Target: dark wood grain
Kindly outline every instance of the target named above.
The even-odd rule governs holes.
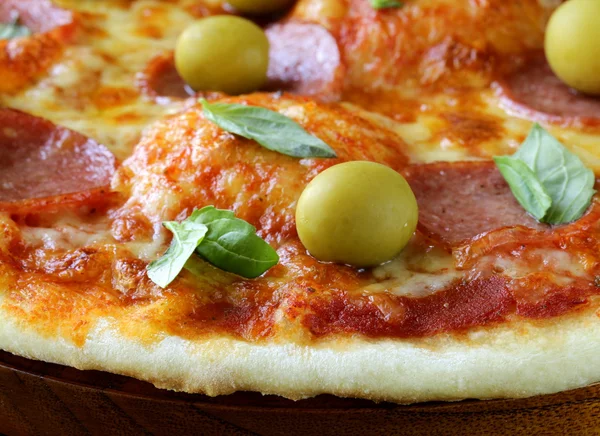
[[[121,376],[95,371],[80,371],[70,368],[21,358],[0,351],[0,432],[10,436],[31,435],[144,435],[151,434],[171,436],[191,434],[224,435],[279,435],[286,436],[315,434],[324,435],[357,434],[414,435],[445,434],[495,435],[576,434],[600,434],[600,385],[561,393],[519,400],[467,401],[452,403],[431,403],[403,406],[322,395],[313,399],[295,402],[274,396],[264,396],[254,393],[239,393],[215,398],[160,390],[147,383]]]

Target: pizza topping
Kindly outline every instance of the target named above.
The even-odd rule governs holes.
[[[247,14],[266,14],[276,12],[283,9],[291,4],[292,0],[227,0],[227,4],[235,8],[236,11]]]
[[[500,82],[500,90],[504,98],[504,102],[508,109],[524,115],[530,118],[565,124],[597,124],[600,119],[600,99],[585,95],[572,90],[554,74],[543,56],[537,55],[531,58],[524,66],[507,77]]]
[[[403,3],[399,1],[395,0],[370,0],[370,3],[373,8],[376,9],[397,8],[403,6]]]
[[[343,69],[340,52],[337,41],[328,30],[318,24],[308,23],[288,22],[281,24],[275,24],[268,27],[266,33],[270,43],[270,54],[267,89],[272,90],[282,90],[301,95],[309,95],[324,101],[336,101],[340,99],[343,85]]]
[[[256,234],[256,228],[235,216],[231,211],[219,210],[210,205],[200,210],[195,210],[190,217],[181,223],[173,222],[163,223],[174,235],[171,245],[165,254],[159,259],[148,266],[148,275],[150,279],[161,287],[165,287],[174,280],[194,252],[212,264],[223,270],[237,274],[247,278],[256,278],[278,263],[279,258],[275,250]]]
[[[156,99],[158,103],[169,103],[172,97],[179,99],[183,99],[194,95],[195,91],[189,87],[181,77],[175,67],[173,53],[163,53],[152,58],[143,71],[138,74],[136,78],[136,84],[148,95]]]
[[[508,156],[498,157],[494,159],[500,171],[505,179],[508,183],[515,197],[524,208],[539,221],[542,221],[548,210],[552,204],[552,200],[549,196],[534,172],[529,168],[525,162],[516,158]]]
[[[249,96],[224,99],[220,101],[267,108],[292,117],[308,132],[322,139],[336,151],[338,159],[297,159],[267,150],[256,142],[234,134],[227,133],[205,117],[201,104],[194,105],[175,115],[164,118],[146,129],[132,156],[121,166],[113,186],[129,199],[120,212],[118,226],[145,227],[149,221],[155,225],[189,215],[193,209],[209,205],[234,211],[236,215],[255,226],[266,240],[276,246],[292,238],[297,238],[294,216],[297,200],[306,186],[318,173],[339,162],[354,160],[368,160],[378,162],[398,171],[408,164],[407,146],[400,137],[377,122],[368,120],[357,113],[339,105],[327,105],[292,96],[278,96],[270,94],[254,94]]]
[[[427,235],[443,243],[454,246],[460,242],[499,228],[519,225],[542,230],[548,227],[540,224],[523,209],[515,199],[503,177],[491,161],[473,162],[444,162],[411,166],[406,169],[405,175],[416,197],[419,208],[419,221],[418,228]]]
[[[419,298],[412,298],[384,293],[366,296],[353,294],[340,290],[315,296],[305,303],[310,309],[303,319],[303,324],[317,337],[334,334],[347,333],[352,334],[359,333],[373,337],[392,337],[409,338],[430,336],[444,332],[456,333],[480,326],[492,326],[497,323],[514,321],[514,315],[531,319],[542,319],[563,315],[579,307],[585,307],[599,292],[598,288],[589,282],[580,281],[564,287],[552,282],[547,274],[538,272],[519,280],[514,280],[498,275],[459,281],[434,294]]]
[[[353,295],[344,292],[312,298],[308,303],[311,310],[304,318],[303,323],[316,337],[337,333],[359,333],[374,337],[382,336],[393,337],[423,337],[446,331],[458,331],[481,325],[486,325],[503,320],[510,312],[515,302],[510,293],[505,279],[498,275],[485,278],[454,283],[444,290],[429,296],[420,298],[401,297],[387,294],[372,295],[367,297]]]
[[[568,85],[581,92],[596,95],[600,95],[600,34],[600,27],[597,20],[600,15],[600,2],[585,0],[571,0],[561,5],[555,10],[548,23],[545,36],[545,51],[549,64],[556,75]]]
[[[301,195],[296,210],[296,224],[299,237],[310,253],[318,259],[362,267],[375,266],[391,259],[404,248],[412,236],[416,227],[418,215],[416,200],[407,182],[400,174],[386,166],[371,162],[355,161],[336,165],[322,172],[310,182]]]
[[[175,51],[175,65],[182,78],[196,91],[220,91],[230,94],[241,94],[257,90],[266,82],[267,76],[269,43],[262,29],[250,21],[240,17],[230,16],[212,16],[196,21],[185,29],[178,39]]]
[[[255,141],[267,149],[297,158],[316,157],[331,158],[336,157],[335,151],[319,138],[306,132],[300,125],[291,119],[277,112],[261,107],[230,103],[211,103],[201,98],[204,116],[224,130]]]
[[[344,70],[342,65],[340,52],[335,38],[329,31],[320,25],[309,23],[288,22],[283,24],[274,24],[267,28],[266,32],[269,42],[268,80],[262,89],[270,91],[286,91],[294,94],[311,96],[322,101],[339,101],[342,91]],[[186,98],[195,92],[189,87],[176,69],[172,53],[165,53],[153,58],[138,78],[138,85],[153,97],[167,97]]]
[[[115,158],[105,147],[78,133],[55,125],[48,121],[22,112],[8,109],[0,109],[0,210],[37,210],[43,205],[71,203],[78,203],[95,195],[102,195],[102,191],[108,188],[115,167]]]
[[[13,38],[23,37],[31,35],[31,31],[25,26],[21,24],[19,18],[19,14],[16,12],[10,22],[4,23],[0,23],[0,40],[12,39]]]
[[[70,41],[75,34],[76,24],[74,14],[70,11],[60,8],[49,0],[1,0],[0,5],[0,22],[4,23],[2,32],[5,39],[0,38],[0,93],[15,93],[44,73],[60,55],[66,43]],[[18,23],[14,20],[18,16]]]
[[[554,250],[559,249],[572,253],[579,253],[575,256],[588,268],[596,268],[596,260],[591,260],[600,250],[597,245],[595,236],[598,232],[600,220],[600,202],[596,199],[585,214],[578,220],[568,224],[550,229],[538,229],[522,226],[516,226],[508,228],[500,228],[482,235],[463,244],[457,244],[453,250],[453,255],[456,259],[456,266],[461,269],[471,268],[483,258],[491,256],[497,258],[499,253],[514,257],[513,253],[519,253],[517,258],[523,258],[521,252],[526,249],[531,250],[535,247]],[[528,267],[536,268],[536,264],[529,264]],[[523,264],[518,267],[523,269]],[[544,262],[548,256],[544,256]],[[540,266],[540,270],[546,268]]]
[[[208,229],[205,239],[198,247],[197,251],[199,255],[214,265],[226,271],[240,275],[247,278],[256,278],[278,263],[279,258],[275,250],[256,234],[256,228],[245,221],[236,217],[232,211],[218,210],[210,205],[198,211],[195,211],[190,218],[193,221],[206,225]]]
[[[160,287],[164,288],[170,284],[177,276],[184,267],[185,264],[202,241],[208,230],[207,226],[203,224],[194,222],[193,220],[186,220],[180,223],[176,222],[164,222],[163,225],[174,235],[171,244],[166,252],[157,260],[149,264],[147,273],[149,278]]]
[[[594,174],[590,169],[586,168],[578,157],[567,149],[551,135],[539,125],[535,124],[528,136],[516,153],[511,156],[495,157],[494,159],[497,165],[519,203],[540,222],[552,224],[562,224],[579,219],[588,207],[595,192],[593,188],[595,181]]]

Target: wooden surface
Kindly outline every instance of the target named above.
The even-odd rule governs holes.
[[[0,351],[0,432],[9,435],[76,435],[80,434],[121,435],[154,434],[172,436],[190,434],[225,435],[303,435],[380,434],[391,435],[470,434],[475,435],[600,434],[600,386],[595,386],[559,394],[521,400],[467,401],[455,403],[431,403],[408,406],[323,396],[313,399],[294,402],[277,397],[246,393],[214,398],[159,390],[149,384],[125,377],[94,371],[85,371],[19,358]]]

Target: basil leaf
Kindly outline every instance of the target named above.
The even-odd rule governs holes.
[[[188,220],[208,226],[208,231],[202,243],[197,247],[196,252],[209,262],[221,269],[249,278],[256,278],[278,263],[279,257],[274,249],[256,234],[256,228],[245,221],[238,218],[230,211],[216,209],[212,206],[207,206],[200,210],[195,210]]]
[[[403,6],[403,3],[395,0],[370,0],[371,6],[375,9],[393,8],[397,8]]]
[[[20,37],[25,37],[31,35],[31,32],[26,26],[19,24],[19,18],[18,14],[14,14],[11,22],[7,23],[0,23],[0,40],[5,40]]]
[[[173,239],[167,251],[157,260],[149,264],[147,268],[147,275],[154,283],[163,288],[167,286],[176,278],[196,248],[202,241],[209,230],[206,225],[187,220],[180,223],[176,222],[166,222],[162,224],[173,233]]]
[[[561,224],[570,222],[580,218],[588,207],[595,192],[594,188],[595,178],[594,173],[583,165],[579,157],[572,153],[542,127],[536,123],[519,149],[511,158],[524,163],[531,172],[525,171],[521,165],[518,170],[512,163],[512,173],[509,180],[499,167],[514,193],[518,188],[515,183],[523,185],[527,182],[530,189],[534,189],[531,180],[531,173],[533,174],[551,201],[550,205],[544,215],[539,217],[540,212],[545,203],[538,194],[536,198],[541,202],[537,205],[524,200],[526,204],[521,203],[526,210],[536,217],[539,221],[551,224]],[[500,158],[500,163],[506,172],[506,162],[505,158]],[[519,179],[519,178],[528,178],[528,182]]]
[[[538,178],[552,199],[552,204],[546,215],[541,221],[552,224],[559,224],[573,221],[581,217],[589,205],[592,197],[595,192],[593,188],[595,181],[594,173],[583,164],[578,156],[572,153],[536,122],[521,147],[514,156],[527,164],[536,174]]]
[[[200,210],[195,210],[189,218],[182,222],[164,222],[164,226],[172,232],[174,236],[170,246],[162,257],[148,265],[147,274],[152,281],[163,288],[169,285],[181,271],[194,252],[221,269],[249,278],[257,277],[279,262],[279,257],[274,249],[256,234],[256,229],[248,223],[236,217],[231,211],[219,210],[210,205]]]
[[[532,170],[523,162],[515,158],[508,156],[493,158],[501,173],[507,182],[514,196],[524,209],[525,209],[539,221],[545,216],[552,203],[552,201]]]
[[[203,112],[206,118],[227,131],[255,141],[267,149],[298,158],[318,157],[329,158],[336,157],[334,150],[324,142],[315,136],[308,133],[297,123],[291,119],[274,111],[260,107],[237,104],[215,103],[211,104],[204,99],[199,100],[203,107]]]

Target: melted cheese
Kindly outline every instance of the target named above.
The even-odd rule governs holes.
[[[492,266],[494,271],[501,272],[505,275],[512,278],[521,278],[544,271],[553,273],[555,277],[572,278],[584,278],[591,279],[592,277],[586,266],[585,260],[576,258],[578,257],[563,250],[543,249],[532,249],[527,252],[527,257],[524,259],[517,256],[502,256],[484,257],[482,260],[483,263],[489,262]]]
[[[446,251],[430,247],[424,251],[422,247],[416,247],[413,241],[394,259],[373,269],[372,273],[376,282],[364,288],[364,293],[371,293],[388,292],[398,296],[425,297],[445,288],[461,277],[462,273],[456,270],[454,266],[454,259],[451,254]]]
[[[88,224],[83,227],[81,220],[64,215],[59,221],[53,223],[52,227],[41,227],[21,226],[21,232],[22,240],[30,247],[40,248],[46,250],[70,250],[77,247],[83,247],[96,244],[105,244],[114,243],[114,239],[107,229],[106,223],[100,223],[93,225]]]
[[[173,49],[177,36],[195,18],[179,5],[160,1],[144,0],[133,2],[129,8],[120,1],[62,0],[57,4],[83,13],[86,28],[75,42],[66,48],[61,58],[38,83],[19,94],[12,96],[1,95],[0,100],[4,105],[37,115],[85,134],[105,145],[121,160],[127,157],[138,140],[143,129],[154,121],[181,109],[183,102],[158,105],[140,91],[136,84],[136,76],[144,70],[151,58],[165,51]]]

